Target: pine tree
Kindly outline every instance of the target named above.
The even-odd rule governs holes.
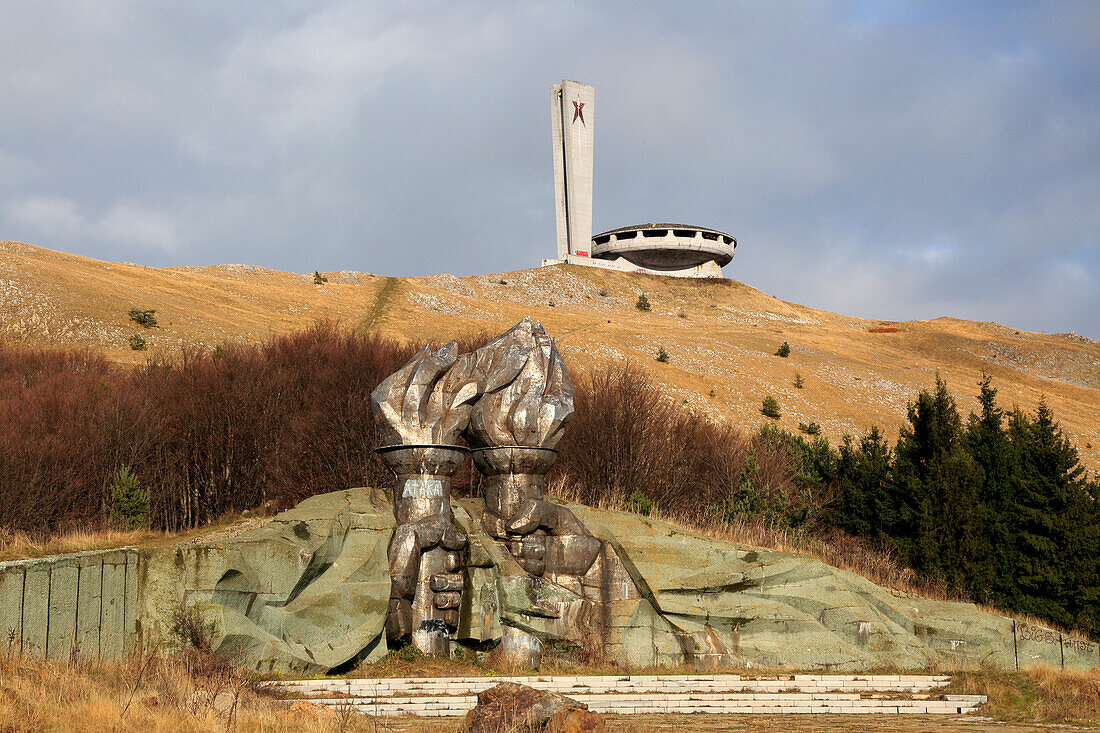
[[[1016,519],[1012,511],[1013,477],[1017,470],[1017,457],[1004,426],[1003,412],[996,404],[997,390],[993,387],[989,376],[984,374],[979,382],[981,415],[969,415],[966,437],[968,451],[982,471],[982,480],[977,503],[973,509],[983,530],[974,566],[974,575],[970,579],[971,594],[976,601],[1006,606],[1014,602],[1016,584],[1014,578],[1018,561],[1013,550],[1012,538],[1015,528]]]
[[[832,522],[845,531],[860,536],[875,539],[895,536],[899,527],[898,506],[891,493],[890,475],[891,465],[891,451],[888,443],[877,426],[873,426],[867,434],[861,438],[858,447],[854,446],[851,436],[845,435],[840,446],[837,465],[840,493],[832,512]]]
[[[1097,627],[1098,606],[1097,575],[1097,517],[1096,502],[1076,450],[1062,432],[1045,401],[1041,401],[1033,419],[1016,410],[1009,419],[1009,435],[1019,455],[1020,463],[1015,478],[1013,511],[1019,519],[1014,538],[1014,549],[1018,564],[1015,581],[1019,595],[1015,609],[1034,613],[1059,624]]]
[[[898,547],[918,571],[944,579],[954,589],[967,590],[980,552],[982,527],[975,511],[982,479],[980,468],[967,451],[960,417],[954,400],[947,391],[946,383],[937,375],[934,394],[923,390],[908,408],[909,427],[902,427],[896,449],[896,464],[891,488],[900,505]]]
[[[149,524],[150,495],[147,489],[141,487],[139,480],[130,471],[128,466],[123,465],[116,473],[110,485],[110,515],[116,526],[125,529],[134,529],[147,528]]]

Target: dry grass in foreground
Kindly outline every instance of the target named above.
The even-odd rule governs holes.
[[[36,536],[22,531],[0,528],[0,561],[40,557],[49,555],[107,549],[134,545],[152,539],[168,538],[168,533],[145,530],[118,531],[114,530],[96,530],[88,528],[77,529],[57,535]]]
[[[1057,670],[1049,667],[1016,672],[983,671],[977,672],[960,671],[954,674],[948,692],[960,694],[980,694],[988,696],[988,702],[982,709],[982,714],[1004,721],[1027,723],[1070,723],[1079,725],[1100,726],[1100,669],[1085,672]]]
[[[168,657],[158,656],[134,657],[118,663],[51,662],[19,657],[0,658],[0,731],[142,731],[188,732],[193,731],[346,731],[425,730],[421,727],[382,726],[377,719],[347,711],[329,711],[307,702],[288,703],[262,693],[253,686],[249,675],[207,655],[194,653]]]

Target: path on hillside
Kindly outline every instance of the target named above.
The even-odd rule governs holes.
[[[301,330],[321,319],[352,323],[360,330],[418,343],[444,343],[463,333],[500,333],[527,315],[541,322],[556,339],[570,369],[578,373],[612,364],[631,363],[674,399],[705,415],[750,431],[770,420],[759,413],[764,396],[772,396],[782,407],[775,424],[792,432],[813,421],[834,444],[845,434],[862,435],[875,424],[892,440],[906,423],[907,403],[942,376],[963,412],[979,409],[976,386],[984,373],[993,377],[1001,407],[1032,411],[1044,398],[1091,471],[1100,468],[1100,343],[1072,334],[1034,334],[998,324],[943,318],[924,321],[872,321],[785,302],[736,281],[692,281],[565,265],[461,278],[443,274],[415,278],[387,277],[349,271],[327,272],[328,282],[318,286],[310,273],[289,273],[245,265],[157,268],[96,260],[14,242],[0,242],[0,342],[30,346],[94,348],[116,361],[136,364],[192,346],[203,348],[234,342],[257,343],[271,336]],[[136,325],[126,317],[130,307],[156,308],[161,327],[143,333],[149,350],[135,353],[128,343]],[[783,341],[791,345],[788,359],[773,355]],[[635,307],[642,291],[652,305],[648,312]],[[671,356],[666,363],[654,359],[659,346]]]
[[[385,310],[388,301],[396,288],[398,280],[396,277],[387,277],[383,286],[379,291],[367,315],[361,323],[360,328],[363,332],[368,332],[377,326],[381,320]]]

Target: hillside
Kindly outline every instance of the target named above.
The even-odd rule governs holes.
[[[817,421],[831,440],[880,424],[892,441],[904,420],[906,402],[941,373],[965,412],[976,408],[977,383],[983,370],[993,376],[1003,406],[1033,409],[1044,396],[1091,470],[1100,470],[1100,343],[1071,334],[1046,335],[1016,330],[999,324],[941,318],[925,321],[881,322],[840,315],[784,302],[736,281],[700,282],[566,266],[460,278],[448,275],[398,279],[348,271],[324,273],[330,282],[314,286],[312,276],[241,265],[159,268],[95,260],[15,242],[0,242],[0,340],[9,344],[95,348],[122,362],[141,362],[150,356],[176,353],[182,347],[260,340],[328,317],[359,328],[415,340],[444,339],[468,331],[500,332],[528,314],[544,323],[573,369],[624,360],[633,361],[678,399],[721,420],[752,428],[768,420],[758,411],[764,395],[774,395],[782,407],[781,426],[796,432],[800,422]],[[160,328],[146,330],[128,321],[128,310],[155,309]],[[150,347],[145,352],[131,351],[127,338],[140,331]],[[634,304],[643,291],[653,306],[650,312],[639,311]],[[789,359],[773,355],[783,340],[792,346]],[[659,345],[667,350],[671,361],[661,364],[653,358]],[[796,373],[805,381],[802,390],[794,386]]]

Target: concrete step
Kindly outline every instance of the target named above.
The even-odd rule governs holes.
[[[688,714],[692,713],[733,714],[963,714],[971,712],[984,701],[980,695],[970,700],[887,700],[883,699],[840,701],[819,700],[811,701],[783,700],[779,699],[762,701],[668,699],[662,700],[602,700],[596,695],[594,699],[582,700],[595,712],[623,714]],[[367,714],[381,716],[396,716],[405,715],[426,716],[463,715],[476,705],[476,698],[462,697],[438,698],[428,701],[397,701],[368,700],[361,698],[317,699],[313,702],[335,709],[350,709]]]
[[[287,694],[338,709],[349,709],[370,715],[461,716],[476,705],[477,694],[505,680],[565,694],[597,712],[624,714],[639,713],[716,713],[743,714],[788,713],[851,714],[966,714],[985,701],[984,696],[946,695],[935,696],[929,692],[950,682],[950,677],[938,675],[790,675],[751,678],[738,675],[657,675],[612,677],[608,676],[347,679],[285,680],[263,683]]]
[[[518,677],[387,679],[308,680],[279,682],[286,689],[296,687],[302,692],[332,689],[341,684],[348,693],[393,694],[415,692],[419,694],[474,694],[507,679],[541,689],[565,693],[606,693],[639,690],[670,693],[688,690],[696,691],[761,692],[796,692],[809,693],[834,691],[923,693],[946,684],[949,678],[942,676],[796,676],[783,678],[745,679],[737,675],[716,675],[708,678],[682,676],[580,677]]]

